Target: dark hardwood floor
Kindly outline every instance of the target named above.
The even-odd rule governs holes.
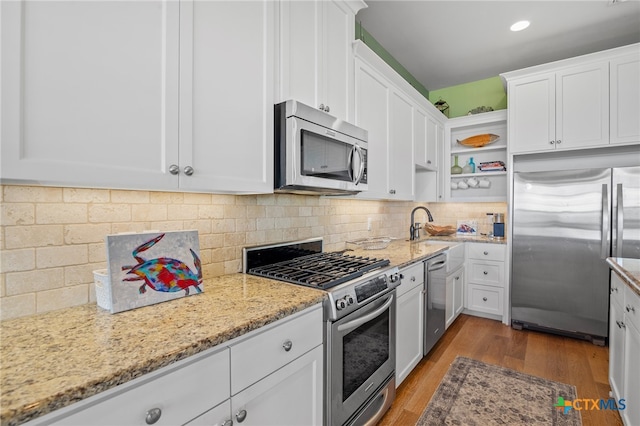
[[[457,355],[464,356],[552,380],[575,385],[578,398],[595,399],[608,399],[610,388],[608,382],[608,348],[596,346],[589,342],[538,332],[514,330],[500,322],[466,315],[461,315],[449,328],[435,347],[416,367],[397,390],[396,398],[390,410],[382,419],[378,426],[397,425],[414,425],[427,405],[432,395],[451,364]],[[581,410],[583,426],[622,425],[619,414],[611,410],[590,411]]]

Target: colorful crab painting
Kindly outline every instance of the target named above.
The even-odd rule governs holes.
[[[139,293],[142,294],[146,292],[146,285],[154,290],[160,292],[167,292],[171,293],[185,290],[185,295],[189,295],[189,288],[193,286],[198,293],[202,292],[199,286],[202,282],[202,274],[201,261],[193,250],[190,249],[197,272],[196,274],[182,261],[166,257],[157,258],[146,260],[138,255],[149,249],[161,240],[165,235],[164,233],[142,244],[132,251],[132,255],[139,263],[132,266],[122,266],[122,271],[127,270],[127,274],[133,274],[136,276],[126,277],[122,281],[139,281],[143,279],[144,283],[139,289]]]

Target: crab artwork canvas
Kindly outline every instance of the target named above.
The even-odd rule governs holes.
[[[118,234],[106,236],[107,257],[112,305],[109,312],[116,313],[200,293],[203,292],[201,260],[200,262],[198,231],[149,232],[130,234]]]

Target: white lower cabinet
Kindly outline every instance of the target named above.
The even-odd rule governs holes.
[[[399,386],[423,357],[424,323],[424,264],[421,262],[401,270],[402,281],[397,289],[396,330],[396,387]]]
[[[609,347],[609,380],[614,398],[621,409],[625,405],[619,412],[625,425],[632,426],[640,424],[640,375],[640,366],[638,359],[640,352],[640,296],[636,293],[619,278],[616,273],[611,272],[611,281]]]
[[[323,347],[321,345],[300,357],[231,398],[232,420],[243,425],[269,425],[278,426],[321,425],[323,417]],[[260,358],[260,352],[256,351],[253,357]],[[255,363],[261,362],[257,358]]]
[[[322,308],[319,304],[306,310],[251,332],[224,345],[203,352],[31,421],[28,425],[146,425],[212,425],[229,426],[236,422],[251,425],[323,425],[323,381],[324,377],[322,325]]]
[[[447,329],[464,309],[464,291],[465,287],[464,282],[464,276],[465,268],[461,267],[453,273],[448,275],[445,282],[446,294],[445,316],[446,318],[445,326]]]
[[[498,320],[505,321],[507,313],[505,307],[507,306],[505,293],[508,287],[506,280],[506,248],[503,244],[485,243],[466,243],[466,293],[465,308],[472,314]]]

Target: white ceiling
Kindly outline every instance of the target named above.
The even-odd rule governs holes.
[[[430,91],[496,76],[500,73],[634,43],[640,42],[640,0],[629,0],[612,4],[611,0],[536,1],[522,0],[484,1],[439,0],[365,0],[369,7],[357,13],[356,18],[369,33],[422,84]],[[512,32],[508,29],[512,23],[525,19],[531,21],[530,28],[520,32]]]

